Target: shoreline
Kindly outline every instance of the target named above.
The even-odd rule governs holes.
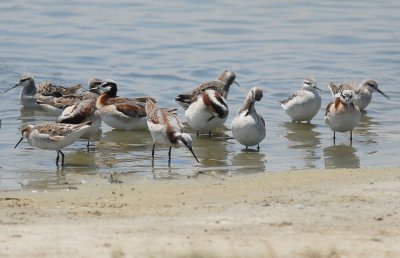
[[[248,175],[223,176],[201,175],[185,179],[163,180],[151,180],[144,178],[118,184],[110,184],[107,178],[99,177],[85,184],[78,185],[76,190],[18,191],[9,190],[0,192],[0,223],[2,230],[0,237],[0,257],[71,257],[288,257],[400,257],[400,223],[398,219],[400,207],[399,196],[400,168],[379,169],[352,169],[308,170],[273,173],[260,173]]]

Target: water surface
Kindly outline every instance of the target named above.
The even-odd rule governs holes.
[[[151,138],[148,132],[127,132],[114,130],[103,124],[101,133],[89,153],[83,140],[65,148],[66,166],[63,170],[55,167],[56,152],[33,149],[26,142],[13,149],[20,136],[19,129],[22,124],[55,120],[52,116],[41,110],[22,110],[18,100],[19,88],[1,95],[0,164],[0,189],[55,187],[69,183],[64,175],[74,175],[77,183],[81,175],[107,174],[114,172],[151,177],[175,177],[192,175],[200,172],[222,174],[276,172],[294,169],[321,168],[399,167],[398,148],[400,141],[399,112],[400,18],[398,1],[285,1],[146,1],[51,1],[47,0],[35,1],[20,0],[0,2],[0,91],[5,90],[17,82],[20,75],[26,73],[33,74],[37,82],[48,79],[61,84],[86,83],[91,77],[110,78],[118,83],[120,96],[130,97],[152,95],[163,107],[179,108],[180,116],[184,122],[184,112],[173,100],[176,95],[189,90],[204,81],[213,79],[223,70],[230,69],[236,72],[241,88],[232,86],[229,96],[230,115],[225,128],[220,130],[210,139],[206,135],[194,140],[194,149],[201,162],[197,165],[189,152],[182,148],[173,150],[172,169],[167,168],[167,148],[156,148],[155,169],[151,169]],[[371,77],[378,81],[381,89],[391,97],[391,102],[378,94],[374,94],[373,100],[354,134],[353,145],[349,144],[348,134],[339,134],[335,146],[332,140],[332,132],[323,123],[324,109],[331,97],[326,85],[331,81],[360,80]],[[264,99],[256,106],[267,122],[267,137],[262,143],[260,152],[243,152],[243,147],[230,137],[229,125],[249,90],[253,86],[264,88]],[[306,75],[314,75],[322,89],[323,107],[311,124],[292,124],[278,103],[299,88]]]

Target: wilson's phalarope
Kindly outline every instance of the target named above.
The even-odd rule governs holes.
[[[90,127],[90,122],[85,122],[85,123],[73,125],[74,124],[50,123],[46,123],[34,125],[30,124],[23,127],[21,131],[23,135],[14,148],[16,148],[23,139],[27,138],[29,144],[33,147],[46,150],[57,150],[57,155],[56,164],[58,167],[59,157],[60,153],[62,158],[61,162],[61,166],[64,166],[64,153],[60,150],[63,148],[70,145],[80,138]]]
[[[41,98],[41,95],[36,95],[37,99],[36,101],[42,108],[51,113],[55,115],[60,116],[65,108],[69,106],[73,105],[80,101],[87,99],[92,99],[96,101],[99,95],[103,93],[99,88],[102,83],[100,79],[95,78],[88,81],[89,90],[77,95],[67,95],[59,97],[50,98],[46,96]]]
[[[361,113],[359,107],[353,103],[354,97],[354,92],[351,90],[342,90],[335,95],[334,101],[330,102],[327,106],[325,116],[325,124],[334,132],[333,138],[335,142],[336,134],[334,133],[338,132],[345,132],[350,131],[350,142],[352,142],[352,131],[360,123]]]
[[[211,131],[216,128],[222,126],[227,119],[229,111],[228,106],[224,97],[218,91],[212,90],[206,90],[199,94],[192,104],[188,108],[185,113],[185,116],[189,125],[192,129],[196,130],[198,137],[199,131],[207,131],[211,136]]]
[[[390,97],[383,92],[378,88],[378,84],[375,80],[369,79],[365,79],[361,83],[351,82],[345,82],[337,86],[332,81],[329,85],[329,88],[334,96],[341,91],[346,90],[354,90],[354,101],[353,99],[354,104],[358,106],[360,110],[364,110],[370,103],[372,99],[372,93],[376,91],[383,95],[386,99],[390,100]]]
[[[25,107],[37,107],[39,106],[36,102],[38,95],[53,97],[59,97],[65,95],[78,94],[81,90],[81,85],[79,84],[68,88],[61,86],[57,86],[52,83],[45,81],[40,84],[36,87],[33,77],[26,75],[22,75],[19,80],[17,84],[4,92],[8,91],[19,86],[23,87],[20,94],[20,100],[21,104]]]
[[[162,109],[158,108],[154,102],[150,99],[146,101],[146,102],[147,124],[153,140],[152,155],[152,164],[154,167],[154,157],[155,145],[156,143],[165,144],[169,144],[168,161],[168,166],[170,166],[171,158],[171,148],[172,146],[176,148],[182,146],[186,146],[190,151],[196,160],[198,162],[199,162],[196,156],[193,151],[192,146],[192,139],[190,135],[183,132],[183,126],[176,115],[171,111],[167,109]]]
[[[256,112],[255,106],[255,102],[261,100],[263,96],[263,92],[261,88],[253,87],[249,92],[242,107],[238,110],[237,115],[233,120],[231,124],[232,133],[234,138],[240,143],[246,146],[246,150],[250,146],[258,145],[256,146],[259,151],[259,144],[265,137],[266,133],[265,122],[261,115]]]
[[[89,142],[94,135],[99,131],[101,124],[101,118],[100,111],[96,109],[96,104],[95,100],[91,99],[86,99],[81,101],[80,101],[71,106],[68,106],[56,120],[56,122],[60,123],[73,124],[80,124],[89,121],[91,122],[90,128],[79,138],[88,139],[87,146],[89,151]]]
[[[146,101],[149,100],[155,101],[154,99],[149,97],[133,98],[125,98],[116,96],[117,92],[117,85],[115,81],[111,80],[106,80],[101,86],[104,93],[98,97],[96,106],[99,110],[101,114],[102,120],[108,125],[114,128],[118,129],[129,130],[140,129],[144,129],[148,128],[147,123],[145,105]]]
[[[317,87],[316,81],[314,77],[309,76],[304,79],[303,84],[300,90],[296,91],[292,96],[282,101],[281,102],[281,106],[285,111],[291,118],[293,122],[298,122],[305,121],[309,123],[313,117],[317,114],[321,107],[321,98],[318,91],[322,91]]]
[[[235,80],[236,76],[234,72],[227,70],[218,75],[217,80],[209,81],[203,83],[191,91],[190,93],[178,95],[175,99],[178,104],[179,104],[186,110],[199,94],[206,90],[210,89],[218,91],[225,99],[227,99],[230,87],[234,83],[239,86],[240,86]]]

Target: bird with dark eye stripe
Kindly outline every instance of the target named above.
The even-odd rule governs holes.
[[[361,83],[353,82],[344,82],[338,86],[332,82],[330,83],[329,87],[333,96],[340,92],[344,90],[353,90],[354,94],[354,104],[358,106],[362,110],[366,109],[372,100],[372,96],[373,92],[378,92],[382,95],[387,99],[390,100],[390,97],[381,90],[379,89],[378,84],[375,80],[369,79],[365,79]]]
[[[185,116],[190,127],[196,131],[198,136],[200,132],[204,131],[209,133],[209,136],[211,136],[211,131],[223,125],[227,119],[229,113],[228,106],[224,97],[218,91],[212,90],[206,90],[197,96],[193,101],[185,112]]]
[[[120,97],[117,96],[117,85],[115,81],[111,80],[106,80],[102,83],[101,88],[104,93],[99,96],[96,103],[96,108],[100,111],[102,120],[108,125],[113,128],[118,129],[127,130],[148,129],[145,107],[146,100],[151,100],[154,102],[156,102],[154,98],[148,97],[130,98]]]
[[[163,108],[159,108],[153,101],[149,99],[146,103],[145,107],[147,115],[147,122],[149,130],[152,136],[153,141],[152,154],[152,166],[154,166],[154,161],[155,147],[156,143],[169,145],[168,160],[168,165],[170,168],[171,158],[171,151],[172,147],[177,148],[183,146],[185,146],[192,154],[198,163],[199,162],[192,148],[192,139],[190,135],[183,132],[183,126],[178,117],[172,110]]]

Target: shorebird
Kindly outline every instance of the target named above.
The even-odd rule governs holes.
[[[252,146],[257,145],[257,150],[259,150],[259,144],[265,137],[266,133],[265,122],[262,116],[257,113],[255,107],[255,102],[261,100],[263,96],[263,92],[261,88],[253,87],[249,92],[242,107],[238,110],[237,115],[233,120],[231,124],[232,133],[234,138],[241,144],[246,146],[246,151],[248,148],[248,146]]]
[[[372,93],[376,91],[383,95],[386,99],[390,100],[390,97],[383,92],[378,88],[378,84],[375,80],[369,79],[365,79],[361,83],[353,82],[344,82],[338,86],[332,82],[329,84],[329,88],[334,96],[341,91],[346,90],[354,90],[354,101],[353,99],[354,104],[358,106],[360,110],[364,110],[370,103],[372,99]]]
[[[101,118],[100,111],[96,109],[96,104],[95,100],[91,99],[86,99],[71,105],[73,106],[68,106],[56,120],[56,122],[60,123],[71,124],[80,124],[89,121],[91,122],[90,128],[83,134],[80,138],[88,140],[87,144],[87,148],[89,151],[89,142],[95,134],[99,131],[101,124]]]
[[[155,145],[156,143],[165,144],[169,144],[168,161],[168,165],[170,168],[171,156],[171,147],[177,148],[181,146],[186,146],[195,158],[197,162],[199,162],[192,148],[192,139],[190,135],[183,132],[183,126],[176,115],[170,110],[166,109],[159,109],[151,99],[147,99],[145,107],[147,115],[147,124],[153,140],[152,155],[152,166],[154,166],[154,159]]]
[[[49,81],[45,81],[40,84],[36,87],[33,77],[26,75],[22,75],[19,80],[19,83],[3,92],[6,92],[10,90],[19,86],[23,87],[20,94],[19,98],[22,106],[27,107],[39,107],[36,101],[38,95],[52,97],[59,97],[65,95],[78,94],[81,90],[81,86],[80,84],[70,87],[57,86]]]
[[[46,96],[36,95],[37,98],[36,101],[42,108],[51,113],[55,115],[60,116],[66,107],[73,105],[80,101],[88,99],[92,99],[96,101],[99,95],[103,93],[99,88],[102,84],[102,80],[95,78],[88,80],[89,90],[84,92],[80,94],[71,95],[67,95],[59,97],[50,98]]]
[[[185,116],[189,125],[192,129],[196,130],[198,136],[200,131],[205,131],[209,132],[209,136],[211,136],[211,131],[216,128],[222,126],[227,119],[229,111],[228,106],[225,99],[222,94],[217,91],[213,90],[206,90],[200,93],[194,101],[188,108],[185,113]]]
[[[335,95],[334,101],[330,102],[327,106],[325,116],[325,123],[334,133],[333,138],[335,142],[336,136],[336,132],[345,132],[350,131],[350,142],[352,142],[352,131],[360,123],[361,113],[359,107],[353,103],[354,99],[354,92],[351,90],[342,90]]]
[[[154,102],[156,101],[152,98],[148,97],[134,98],[117,97],[117,85],[115,81],[111,80],[107,80],[103,82],[101,88],[105,92],[98,97],[96,105],[101,114],[102,120],[108,125],[114,128],[118,129],[129,130],[140,129],[144,129],[148,128],[147,123],[146,115],[145,104],[147,100],[151,100]]]
[[[211,89],[217,91],[226,99],[227,99],[230,87],[234,83],[239,86],[240,86],[235,80],[236,76],[235,73],[229,70],[226,70],[218,76],[216,80],[210,81],[205,82],[200,85],[191,91],[190,93],[178,95],[175,99],[178,104],[179,104],[186,110],[196,97],[201,93],[206,90]]]
[[[74,124],[51,123],[47,122],[49,123],[45,123],[34,125],[30,124],[23,127],[21,131],[23,135],[14,148],[16,148],[23,139],[27,138],[29,144],[33,147],[46,150],[57,150],[56,166],[58,167],[60,153],[62,158],[61,161],[61,166],[64,166],[64,153],[60,150],[63,148],[70,145],[80,138],[90,127],[90,122],[83,123],[74,125]]]
[[[282,107],[285,111],[291,118],[293,122],[300,122],[305,121],[309,123],[313,117],[317,114],[321,107],[321,98],[319,94],[320,89],[317,86],[316,81],[314,77],[309,76],[304,79],[303,84],[300,90],[296,91],[292,96],[280,102]]]

